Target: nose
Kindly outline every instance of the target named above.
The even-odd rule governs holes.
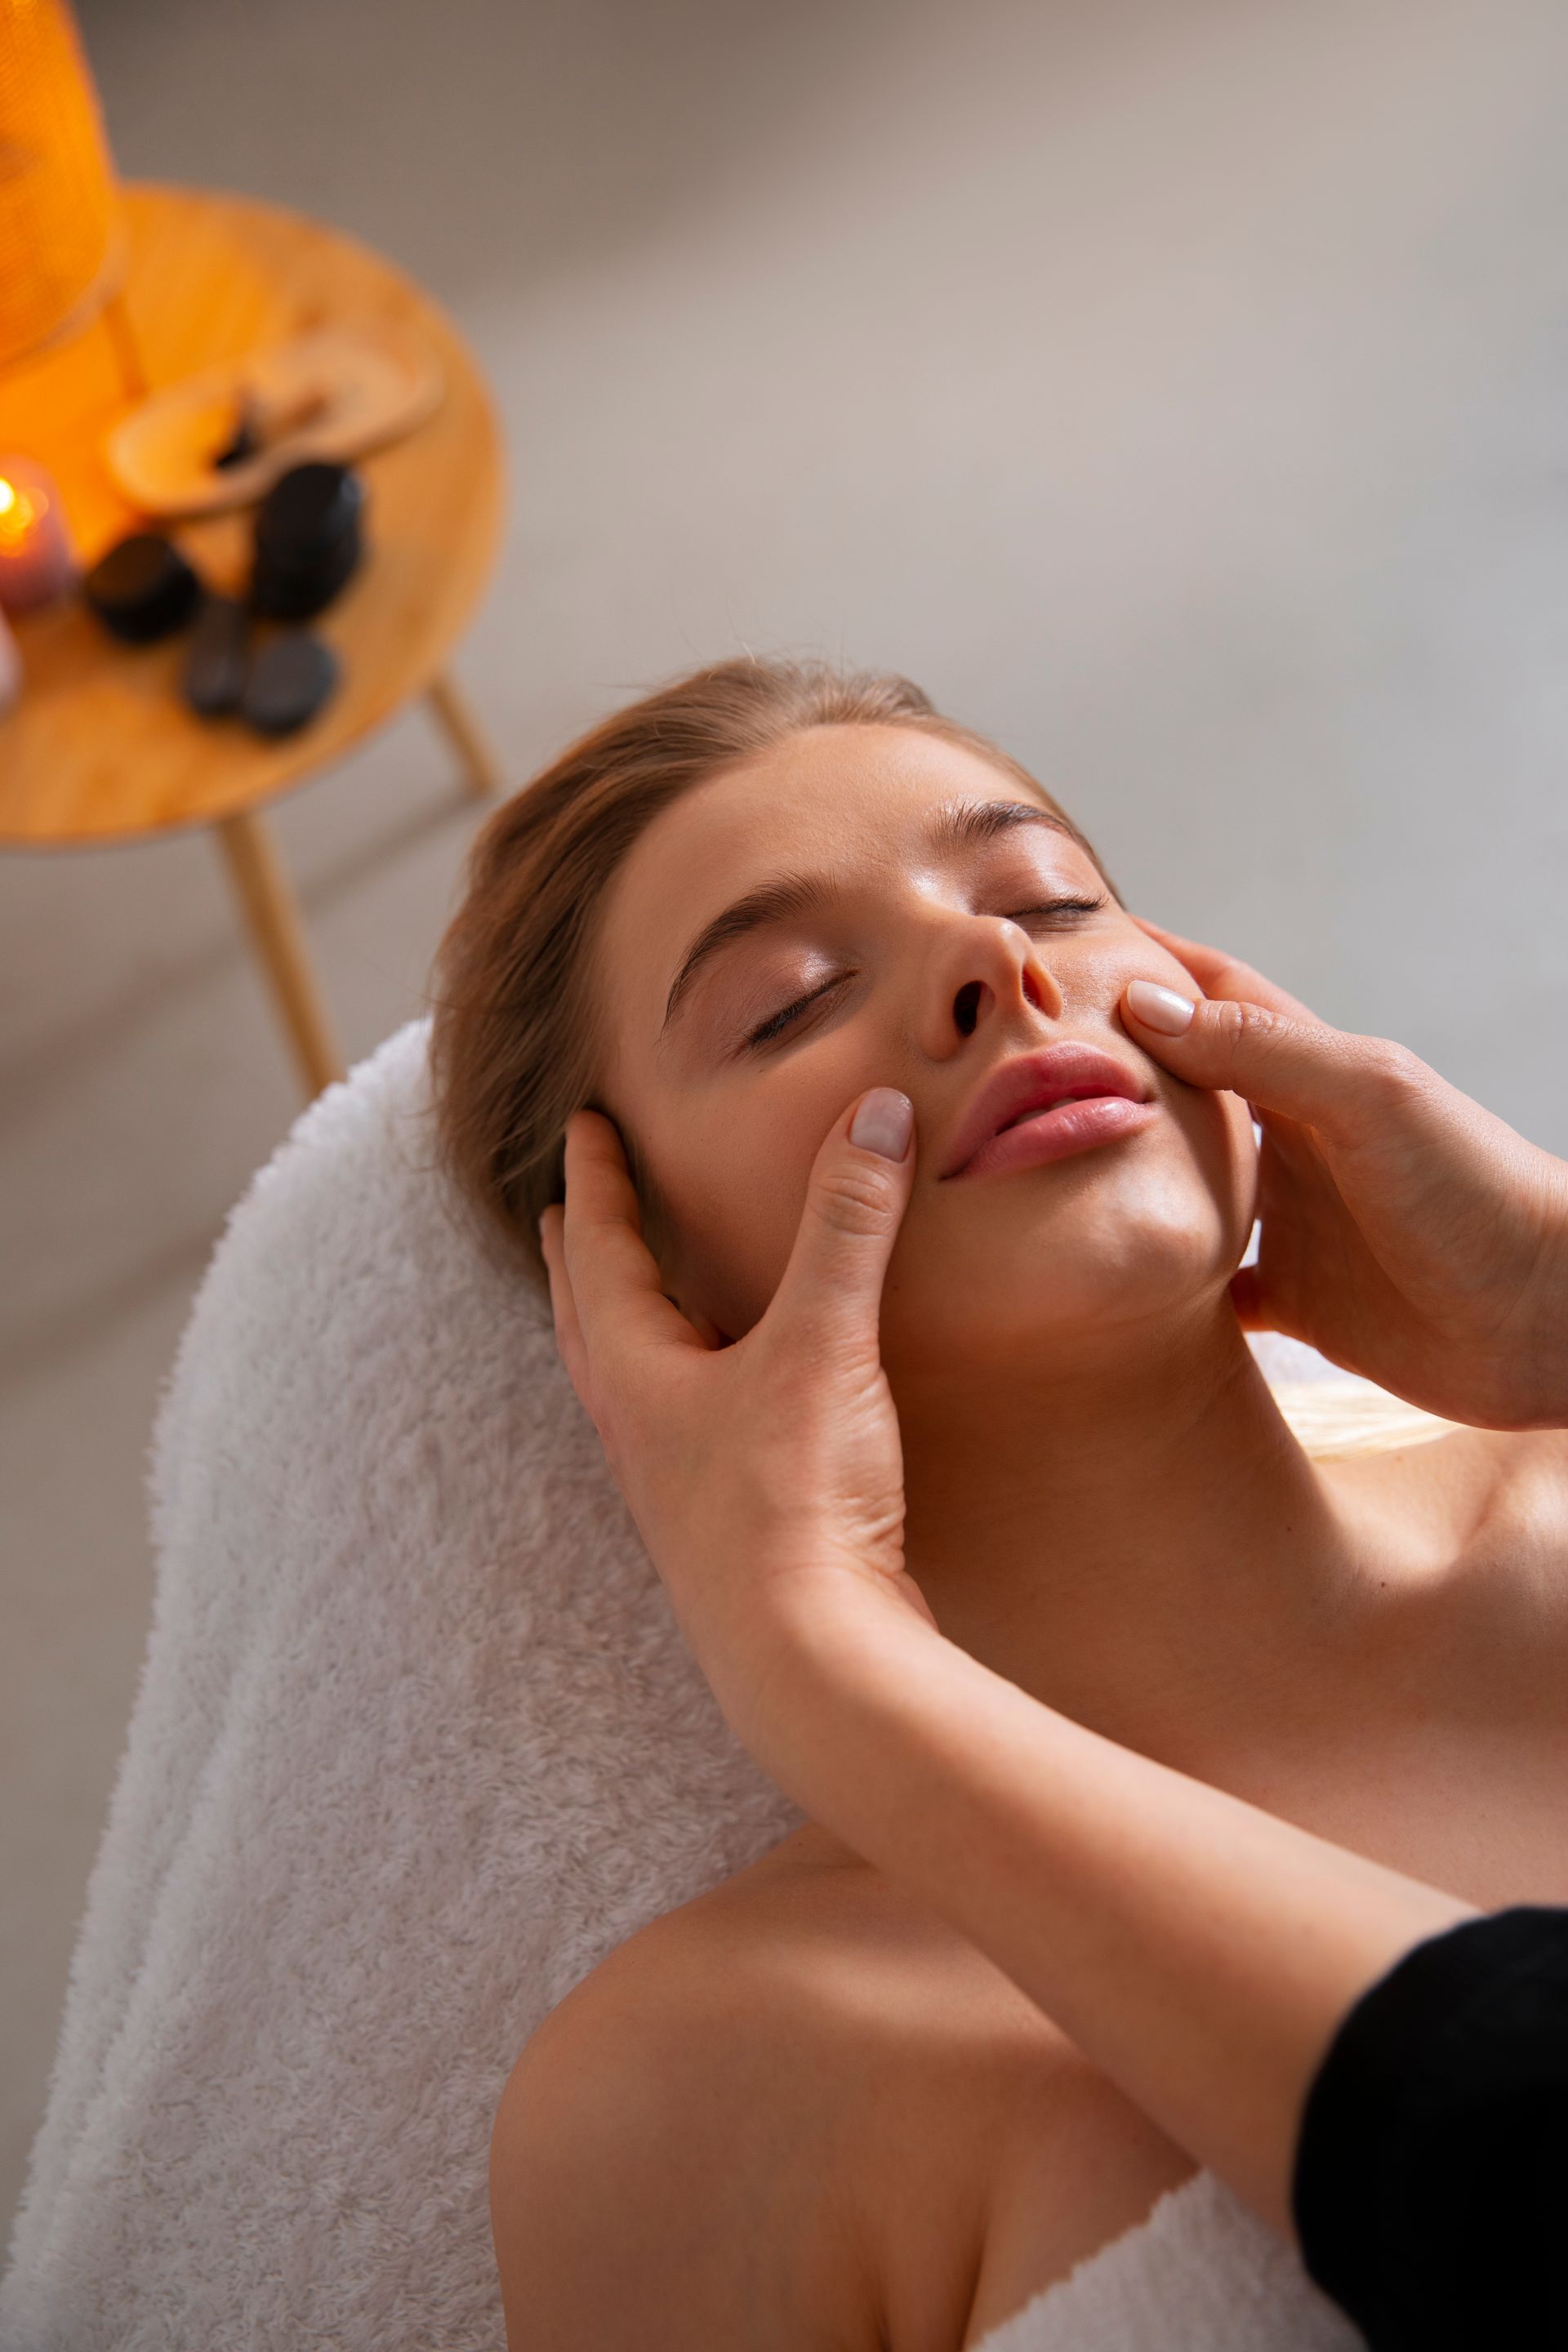
[[[935,1058],[946,1058],[979,1029],[1000,1015],[1005,1019],[1030,1009],[1058,1019],[1064,1004],[1061,988],[1039,958],[1034,939],[1022,926],[1005,918],[956,914],[934,957],[926,1011],[928,1035],[921,1041]]]

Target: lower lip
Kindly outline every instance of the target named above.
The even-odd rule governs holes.
[[[1158,1104],[1109,1096],[1065,1101],[1000,1132],[984,1144],[954,1175],[963,1177],[1029,1168],[1068,1158],[1142,1131],[1158,1116]]]

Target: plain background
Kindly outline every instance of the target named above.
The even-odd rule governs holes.
[[[1247,954],[1341,1024],[1399,1036],[1540,1142],[1568,1150],[1563,1066],[1568,840],[1568,12],[1553,0],[87,0],[83,23],[122,169],[291,203],[360,234],[426,281],[470,336],[496,388],[514,476],[505,558],[458,667],[518,782],[584,723],[666,674],[745,646],[899,667],[1032,765],[1079,814],[1141,909]],[[4,1503],[0,2210],[13,2201],[43,2098],[71,1939],[145,1639],[152,1590],[140,1485],[156,1392],[222,1217],[299,1106],[208,844],[195,836],[117,853],[0,860],[0,1469]],[[413,714],[279,814],[340,1031],[356,1058],[416,1010],[474,819],[425,719]]]

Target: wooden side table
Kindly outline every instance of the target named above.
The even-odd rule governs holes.
[[[447,386],[439,407],[407,437],[360,461],[367,488],[367,558],[355,580],[313,625],[339,655],[342,682],[321,715],[296,736],[268,741],[235,721],[202,722],[178,698],[185,635],[144,649],[120,646],[75,602],[15,622],[26,677],[20,704],[0,722],[0,847],[55,848],[138,840],[196,824],[213,828],[310,1093],[343,1073],[309,956],[296,901],[263,811],[272,798],[319,773],[416,697],[425,696],[476,794],[500,788],[494,759],[443,665],[489,578],[499,540],[505,488],[500,439],[488,394],[468,349],[439,309],[404,276],[355,241],[283,209],[204,192],[134,184],[124,190],[130,267],[116,314],[0,385],[0,446],[26,450],[54,472],[85,561],[140,522],[118,494],[101,456],[103,432],[125,408],[126,322],[134,357],[153,387],[326,323],[383,323],[420,335],[437,353]],[[247,582],[252,509],[177,526],[180,541],[213,586],[238,593]]]

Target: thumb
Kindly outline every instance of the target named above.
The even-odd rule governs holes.
[[[1392,1074],[1397,1049],[1377,1040],[1338,1031],[1300,1009],[1287,1013],[1248,1000],[1191,998],[1164,985],[1140,978],[1128,983],[1121,1003],[1121,1018],[1131,1036],[1173,1074],[1194,1086],[1232,1091],[1264,1110],[1316,1129],[1330,1139],[1348,1141],[1365,1130],[1368,1094]]]
[[[876,1336],[884,1275],[910,1192],[915,1163],[913,1108],[908,1097],[892,1087],[876,1087],[865,1095],[835,1122],[813,1165],[800,1226],[783,1277],[763,1320],[775,1328],[787,1325],[796,1336],[808,1329],[824,1337]]]

